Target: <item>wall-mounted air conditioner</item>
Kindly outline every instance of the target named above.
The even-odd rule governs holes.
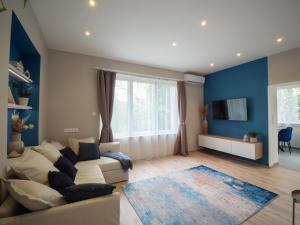
[[[203,85],[205,82],[205,77],[197,75],[189,74],[184,74],[184,81],[191,84],[199,85]]]

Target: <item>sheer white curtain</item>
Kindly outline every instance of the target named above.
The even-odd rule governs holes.
[[[278,119],[278,123],[281,124],[300,124],[300,85],[297,86],[283,87],[277,89],[277,103]]]
[[[179,122],[178,118],[177,99],[177,93],[176,82],[149,78],[145,78],[134,76],[130,76],[122,74],[117,74],[117,78],[115,88],[114,108],[113,112],[112,125],[113,132],[115,139],[121,142],[122,153],[123,152],[135,160],[142,159],[148,159],[172,154]]]

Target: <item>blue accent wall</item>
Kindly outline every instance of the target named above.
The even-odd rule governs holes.
[[[30,97],[29,104],[32,108],[32,110],[17,110],[19,114],[22,118],[26,117],[29,113],[30,117],[26,124],[33,124],[34,128],[31,130],[27,130],[22,133],[22,139],[24,142],[25,146],[31,146],[38,145],[38,141],[39,113],[39,95],[40,73],[40,69],[41,59],[40,55],[32,42],[29,37],[15,13],[13,13],[12,16],[11,34],[10,47],[10,61],[14,60],[17,61],[22,61],[24,66],[25,70],[29,70],[31,74],[31,79],[33,80],[32,87],[32,92]],[[14,110],[9,108],[8,112],[7,141],[10,142],[12,133],[12,124],[11,117]],[[12,85],[14,78],[9,76],[9,85],[12,91],[16,103],[18,103],[18,96]],[[16,80],[14,80],[22,85],[25,84]]]
[[[256,162],[267,165],[268,163],[268,85],[268,72],[267,57],[230,68],[207,75],[204,87],[204,102],[209,105],[209,114],[208,118],[209,128],[209,134],[212,134],[236,138],[243,138],[244,134],[255,130],[258,134],[258,139],[263,142],[263,158]],[[214,120],[212,117],[212,102],[216,100],[232,99],[235,98],[247,98],[248,121],[232,121]]]

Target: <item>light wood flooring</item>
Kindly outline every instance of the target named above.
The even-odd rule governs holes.
[[[159,159],[138,161],[134,163],[134,169],[130,171],[130,177],[128,182],[133,182],[139,180],[162,175],[175,171],[184,169],[200,165],[204,165],[242,180],[274,192],[280,195],[278,198],[244,223],[242,225],[288,225],[292,224],[292,201],[290,193],[295,189],[300,189],[300,172],[290,170],[277,166],[270,168],[224,156],[213,153],[205,152],[192,152],[189,157],[171,156]],[[142,225],[142,223],[122,191],[122,186],[126,183],[122,182],[122,183],[117,184],[117,189],[121,194],[121,225]],[[296,208],[296,224],[300,225],[300,203]]]

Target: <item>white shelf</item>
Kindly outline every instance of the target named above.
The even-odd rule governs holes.
[[[20,71],[12,65],[10,63],[9,65],[9,69],[8,67],[9,75],[15,78],[20,81],[28,83],[33,83],[33,81],[22,72]]]
[[[13,109],[26,110],[30,110],[33,108],[29,106],[19,105],[8,103],[8,109]]]

